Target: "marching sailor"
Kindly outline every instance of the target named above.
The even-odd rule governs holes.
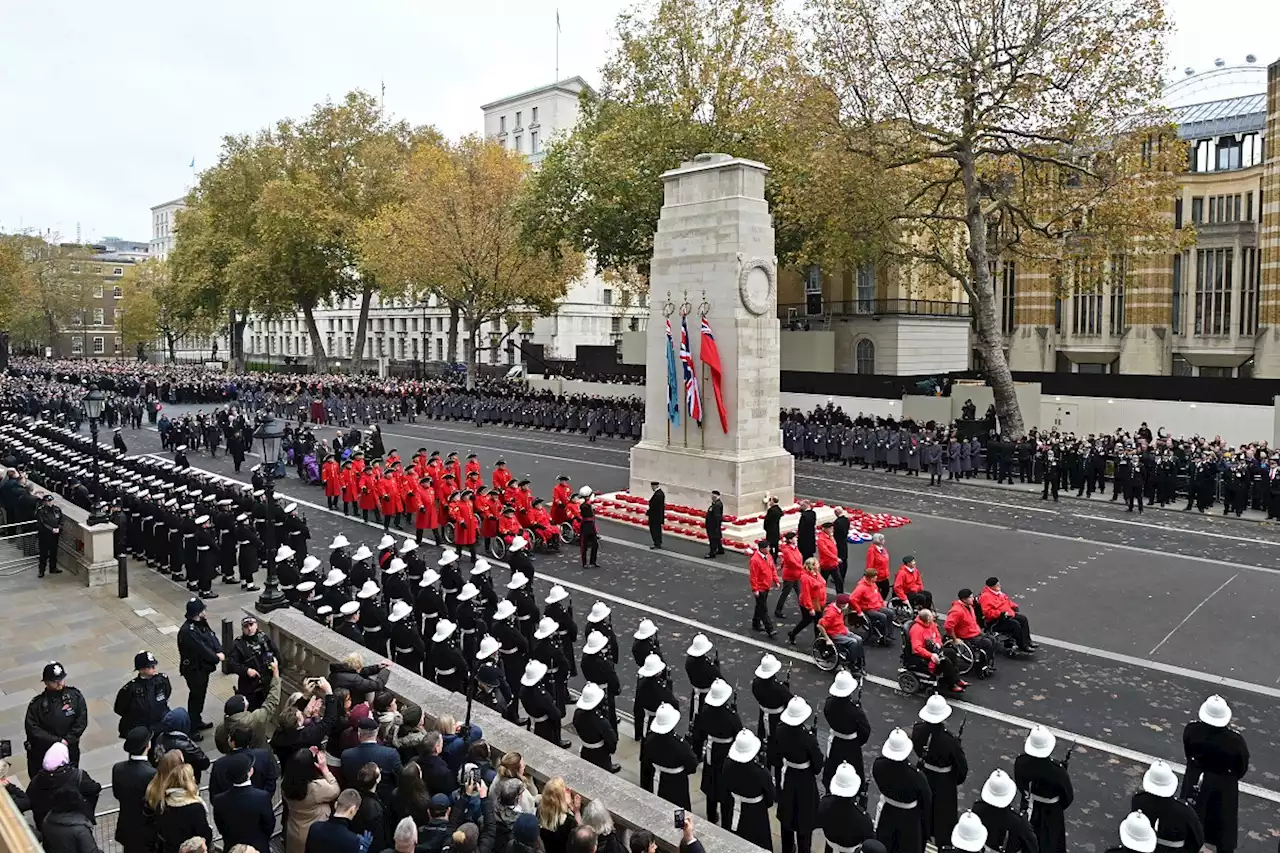
[[[707,816],[710,821],[718,823],[718,801],[721,782],[720,773],[726,755],[737,734],[742,728],[742,721],[738,713],[731,686],[722,679],[716,678],[710,686],[693,723],[692,734],[692,746],[701,758],[703,765],[700,787],[706,798]]]
[[[968,767],[963,748],[958,737],[946,730],[945,723],[953,710],[941,694],[933,694],[919,713],[920,721],[913,726],[912,737],[913,747],[919,759],[918,769],[922,771],[928,781],[932,793],[931,833],[938,846],[946,844],[958,819],[958,786],[967,779]]]
[[[817,825],[818,792],[817,779],[822,770],[823,757],[814,729],[806,725],[812,716],[812,708],[801,697],[792,697],[780,717],[780,725],[768,745],[770,763],[779,777],[778,800],[778,815],[784,853],[810,853],[812,834]]]
[[[770,811],[776,799],[776,790],[772,775],[760,759],[761,741],[750,729],[743,728],[737,734],[727,753],[720,774],[722,781],[719,795],[722,818],[721,826],[744,839],[768,850],[773,850]]]
[[[1221,696],[1214,695],[1206,699],[1199,711],[1199,720],[1191,722],[1184,728],[1183,741],[1187,770],[1183,783],[1182,796],[1192,801],[1203,824],[1206,843],[1215,845],[1219,853],[1228,853],[1236,848],[1239,801],[1239,781],[1246,774],[1249,764],[1249,752],[1244,738],[1229,726],[1232,716],[1231,708]]]
[[[656,710],[641,747],[641,778],[649,777],[651,784],[645,788],[679,807],[686,809],[690,808],[689,776],[698,769],[698,756],[688,742],[673,732],[680,720],[680,711],[671,703],[663,702]]]
[[[872,776],[880,793],[875,818],[878,840],[883,843],[890,853],[919,853],[925,848],[927,823],[932,812],[931,791],[925,775],[906,761],[913,749],[911,740],[902,728],[894,728],[882,746],[882,755],[873,761]]]
[[[1065,765],[1052,758],[1052,753],[1056,745],[1056,737],[1043,726],[1037,725],[1030,732],[1024,743],[1024,754],[1015,759],[1014,780],[1023,797],[1023,808],[1036,834],[1041,853],[1067,853],[1065,811],[1072,803],[1074,796],[1072,784]]]
[[[818,807],[818,826],[823,832],[826,842],[826,853],[857,853],[864,841],[875,838],[875,829],[870,818],[857,802],[862,780],[853,766],[847,762],[841,762],[835,770]]]

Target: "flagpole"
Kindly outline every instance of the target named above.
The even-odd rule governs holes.
[[[706,363],[700,363],[701,371],[700,370],[699,393],[701,398],[705,400]],[[704,409],[704,422],[700,424],[701,449],[705,451],[705,426],[706,414]]]
[[[555,77],[553,82],[558,82],[560,78],[559,75],[559,59],[560,23],[559,11],[557,7],[556,12],[556,27],[555,50]]]

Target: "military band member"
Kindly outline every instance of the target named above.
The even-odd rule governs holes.
[[[605,695],[600,686],[592,682],[586,682],[580,694],[572,718],[574,730],[582,741],[579,757],[614,774],[622,768],[612,757],[617,748],[618,735],[607,717],[607,710],[602,707]]]
[[[562,736],[561,724],[562,714],[546,684],[547,665],[538,660],[529,660],[520,679],[521,688],[520,701],[531,722],[534,734],[566,750],[572,743]]]
[[[881,755],[873,761],[872,776],[880,793],[875,815],[878,839],[890,851],[913,852],[923,850],[926,843],[928,822],[932,813],[932,795],[927,778],[907,761],[914,747],[906,732],[896,727],[886,739]]]
[[[702,776],[700,787],[706,798],[708,819],[718,823],[719,792],[722,784],[720,777],[723,764],[733,740],[742,728],[742,720],[738,713],[732,689],[728,683],[717,677],[710,686],[693,723],[691,738],[693,748],[702,759]]]
[[[1242,735],[1230,726],[1232,715],[1230,707],[1222,697],[1215,695],[1205,700],[1200,707],[1198,720],[1187,724],[1182,734],[1187,770],[1183,783],[1182,796],[1192,801],[1203,825],[1206,842],[1225,852],[1235,850],[1238,832],[1239,782],[1246,775],[1249,765],[1249,751]]]
[[[826,785],[827,792],[818,803],[817,825],[823,832],[826,842],[825,853],[856,853],[864,842],[875,837],[875,829],[869,816],[859,804],[859,796],[862,786],[862,780],[853,765],[842,761],[835,769],[830,780]]]
[[[1015,759],[1014,782],[1022,793],[1024,810],[1036,835],[1041,853],[1067,853],[1065,812],[1074,799],[1073,787],[1065,766],[1051,757],[1057,742],[1055,736],[1044,727],[1037,725],[1030,732],[1024,743],[1024,754]]]
[[[377,583],[371,579],[366,581],[356,593],[356,598],[359,605],[360,616],[359,621],[363,644],[381,659],[389,658],[389,631],[387,627],[387,613],[384,607],[379,601],[381,590]]]
[[[610,726],[618,732],[618,717],[616,707],[617,698],[620,694],[620,682],[614,665],[607,655],[607,640],[602,632],[591,630],[588,634],[582,653],[581,670],[583,679],[598,686],[605,692],[605,708]]]
[[[1193,851],[1201,850],[1205,841],[1203,825],[1192,804],[1177,797],[1179,782],[1169,763],[1157,759],[1144,774],[1141,791],[1134,794],[1131,803],[1132,810],[1148,816],[1153,822],[1158,846]]]
[[[823,777],[823,786],[829,786],[832,778],[840,764],[847,763],[856,771],[859,779],[864,777],[864,763],[862,748],[870,740],[871,726],[859,699],[855,694],[859,686],[858,680],[847,670],[840,669],[833,681],[824,704],[823,713],[828,730]]]
[[[932,795],[931,834],[936,844],[940,846],[947,843],[958,818],[958,788],[967,778],[968,766],[964,751],[958,737],[946,730],[945,723],[952,713],[952,708],[940,694],[933,694],[919,713],[920,720],[913,728],[911,737],[914,750],[919,758],[918,767],[928,781]]]
[[[812,834],[817,825],[818,792],[817,779],[822,771],[823,758],[814,729],[807,725],[812,715],[812,708],[801,697],[792,697],[779,719],[779,727],[768,746],[769,762],[779,779],[777,813],[782,835],[782,848],[785,853],[807,853],[811,850]]]
[[[675,733],[680,717],[680,711],[671,703],[663,702],[654,713],[641,747],[641,778],[651,780],[645,788],[681,808],[688,810],[691,806],[689,786],[689,776],[697,770],[699,759],[693,748],[685,740]]]
[[[761,759],[762,741],[753,733],[745,728],[739,731],[728,751],[720,775],[721,788],[719,794],[722,827],[744,839],[768,850],[773,850],[770,810],[776,801],[777,793],[773,777]]]
[[[778,678],[782,666],[777,658],[767,652],[754,672],[752,687],[752,694],[759,708],[757,734],[763,742],[768,743],[776,730],[781,715],[793,696],[789,686],[789,673],[786,684]]]
[[[1012,804],[1017,794],[1017,786],[1003,769],[995,769],[988,778],[982,788],[979,802],[974,805],[972,810],[986,828],[990,838],[997,840],[999,849],[1006,853],[1037,853],[1039,848],[1035,832],[1029,820],[1013,808]]]
[[[685,671],[691,685],[690,715],[691,721],[696,719],[701,706],[701,702],[714,681],[721,677],[718,655],[718,650],[713,659],[711,655],[713,648],[711,643],[703,633],[697,633],[687,651],[685,662]]]

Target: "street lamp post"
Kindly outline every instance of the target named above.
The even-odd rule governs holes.
[[[108,520],[101,508],[101,503],[96,494],[96,490],[100,488],[101,480],[99,462],[98,433],[98,422],[102,415],[105,400],[105,396],[96,384],[90,386],[90,390],[85,396],[82,401],[89,424],[92,443],[92,461],[95,492],[87,521],[89,525],[104,523]]]
[[[260,442],[262,451],[262,467],[266,505],[267,523],[265,527],[265,548],[268,555],[266,583],[254,607],[259,613],[268,613],[287,606],[288,602],[279,586],[275,558],[277,547],[274,522],[274,483],[276,466],[279,459],[284,431],[283,425],[269,415],[259,426],[254,436]]]

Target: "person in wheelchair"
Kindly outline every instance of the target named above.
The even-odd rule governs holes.
[[[920,609],[908,632],[908,642],[904,645],[904,667],[937,676],[939,691],[954,694],[962,694],[968,683],[960,680],[954,658],[954,651],[944,645],[932,611],[927,609]]]
[[[881,645],[891,645],[894,641],[894,623],[892,610],[886,603],[880,593],[877,581],[877,568],[866,568],[863,577],[856,585],[850,597],[849,606],[853,613],[863,616],[881,636]]]
[[[538,542],[545,548],[558,547],[559,528],[553,524],[541,498],[535,498],[527,514],[529,528],[534,534]]]
[[[933,601],[931,593],[925,589],[922,577],[917,567],[914,556],[909,555],[904,557],[893,584],[893,593],[894,597],[910,604],[913,609],[933,609]]]
[[[519,535],[521,531],[521,527],[516,515],[514,507],[507,505],[502,509],[501,514],[498,520],[498,536],[504,540],[509,547],[514,537]]]
[[[1029,620],[1018,612],[1018,605],[1008,596],[1002,592],[999,579],[993,576],[987,579],[985,587],[977,600],[985,623],[994,630],[1013,637],[1019,650],[1023,652],[1033,652],[1037,647],[1031,638]]]
[[[847,660],[853,669],[860,672],[865,670],[865,655],[861,638],[849,630],[846,619],[851,596],[843,593],[838,595],[833,603],[827,604],[819,621],[819,630],[835,644],[838,655]]]
[[[959,591],[950,608],[943,627],[944,635],[966,643],[973,651],[980,678],[995,672],[995,650],[993,641],[982,630],[978,623],[974,610],[975,603],[972,591],[965,587]]]

